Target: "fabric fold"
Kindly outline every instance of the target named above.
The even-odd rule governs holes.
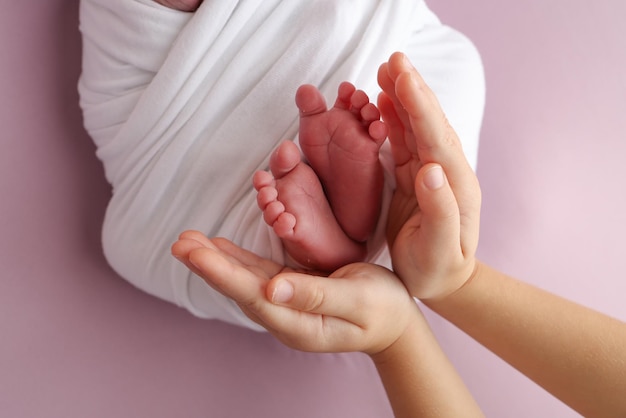
[[[271,152],[283,139],[297,140],[298,112],[293,100],[297,88],[306,82],[318,86],[331,105],[340,81],[348,80],[366,91],[374,101],[377,93],[376,71],[394,50],[404,50],[430,27],[443,27],[422,1],[387,0],[315,1],[244,0],[227,2],[206,0],[194,14],[173,11],[148,0],[82,0],[80,13],[84,55],[79,89],[86,127],[97,146],[97,152],[113,190],[103,226],[103,245],[108,261],[120,275],[138,287],[154,295],[177,304],[202,317],[219,319],[257,329],[240,311],[174,260],[168,252],[171,244],[182,230],[197,229],[210,236],[223,236],[248,249],[279,262],[286,262],[283,246],[262,219],[251,183],[252,174],[259,169],[266,169]],[[384,262],[384,216],[370,245],[377,261]],[[468,55],[470,65],[481,67],[476,53]],[[477,144],[478,119],[472,139]],[[386,189],[386,199],[391,195],[391,182]]]

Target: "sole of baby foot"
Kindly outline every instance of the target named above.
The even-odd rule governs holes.
[[[350,83],[344,82],[338,88],[336,100],[332,108],[328,109],[324,98],[318,89],[310,85],[301,86],[296,95],[296,103],[300,111],[300,143],[305,157],[320,179],[336,218],[349,237],[360,242],[368,238],[377,222],[379,214],[383,183],[383,173],[379,158],[379,151],[387,136],[387,127],[380,119],[380,113],[375,105],[371,103],[365,92],[358,90]]]
[[[329,205],[320,182],[313,170],[301,160],[296,145],[289,142],[281,144],[270,160],[270,172],[259,172],[255,174],[254,185],[257,191],[257,203],[263,212],[264,221],[271,226],[276,234],[282,241],[290,256],[305,267],[328,271],[345,264],[362,260],[365,254],[365,246],[349,238],[338,223]]]

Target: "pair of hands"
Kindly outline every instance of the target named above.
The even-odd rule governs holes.
[[[472,276],[476,262],[474,256],[478,241],[480,190],[477,179],[464,156],[458,137],[447,121],[435,96],[403,54],[395,53],[379,69],[378,80],[382,90],[378,105],[387,126],[395,165],[396,187],[389,211],[388,237],[395,273],[374,264],[358,263],[342,267],[326,278],[310,272],[298,272],[257,256],[221,238],[209,239],[197,231],[185,231],[172,247],[172,254],[219,292],[234,300],[247,316],[264,327],[286,345],[305,351],[328,352],[360,351],[374,355],[387,349],[401,337],[420,313],[411,296],[426,300],[440,300],[456,291]]]

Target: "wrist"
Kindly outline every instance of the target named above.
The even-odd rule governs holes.
[[[405,356],[415,351],[416,345],[416,341],[420,341],[423,336],[430,333],[430,329],[426,320],[422,313],[415,303],[414,315],[411,315],[407,324],[402,333],[393,341],[383,349],[367,353],[377,367],[381,365],[387,364],[399,361],[401,362],[406,360]]]
[[[484,417],[455,369],[441,348],[419,308],[415,305],[418,315],[414,316],[403,334],[392,344],[384,350],[370,355],[382,381],[396,417],[433,416],[445,416]]]
[[[434,297],[430,298],[420,298],[421,302],[430,307],[434,305],[438,305],[445,304],[449,300],[454,299],[458,294],[463,293],[466,289],[471,287],[474,281],[482,274],[483,268],[483,264],[478,260],[474,258],[473,265],[468,266],[469,275],[466,280],[462,282],[460,286],[448,293]]]

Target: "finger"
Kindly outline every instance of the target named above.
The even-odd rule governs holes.
[[[199,231],[188,230],[180,234],[179,239],[171,247],[171,253],[191,270],[206,281],[210,286],[239,303],[247,305],[264,296],[264,287],[268,277],[280,271],[281,266],[245,250],[222,238],[209,239]]]
[[[296,273],[283,273],[271,280],[266,287],[265,303],[257,305],[252,317],[278,339],[288,346],[299,350],[315,352],[338,352],[359,351],[363,349],[363,339],[364,329],[354,312],[363,312],[363,308],[351,311],[340,305],[347,302],[340,297],[328,298],[329,292],[335,291],[345,295],[344,291],[332,285],[333,280],[325,277]],[[331,284],[329,289],[326,283]]]
[[[269,283],[266,290],[266,296],[271,302],[304,312],[340,317],[351,316],[353,311],[350,306],[350,301],[346,298],[345,289],[340,279],[332,279],[296,273],[281,274]]]
[[[356,305],[353,299],[359,299],[353,293],[358,286],[354,283],[350,286],[345,286],[345,280],[319,277],[296,273],[280,274],[268,283],[266,290],[267,301],[273,305],[274,309],[265,308],[261,314],[262,320],[267,329],[280,340],[290,347],[306,351],[327,352],[359,351],[363,349],[363,320],[360,314],[368,308]]]
[[[389,103],[393,105],[395,115],[394,116],[394,121],[398,126],[402,126],[408,134],[410,130],[410,123],[407,113],[402,109],[402,105],[396,96],[396,92],[395,79],[392,80],[388,63],[385,63],[380,66],[378,74],[378,82],[384,94],[389,101]],[[388,111],[387,116],[390,116]],[[384,114],[382,119],[385,119]]]
[[[255,305],[257,301],[264,299],[265,291],[265,286],[267,279],[252,271],[246,267],[229,259],[222,251],[202,247],[191,250],[188,257],[189,262],[193,267],[195,272],[208,283],[212,287],[233,300],[240,305],[247,306]]]
[[[379,68],[377,75],[377,79],[378,83],[382,90],[389,98],[394,104],[399,105],[395,92],[395,79],[392,78],[389,69],[389,63],[383,63]]]
[[[416,178],[415,191],[421,210],[422,216],[420,230],[422,237],[429,245],[422,249],[423,255],[428,259],[433,260],[445,269],[454,266],[458,267],[465,265],[465,274],[450,274],[444,283],[445,288],[437,289],[437,294],[420,293],[419,298],[426,299],[435,296],[448,295],[460,288],[464,284],[474,268],[474,263],[466,263],[467,258],[473,258],[479,237],[468,237],[467,228],[461,224],[461,212],[455,196],[441,166],[434,164],[430,164],[423,167]]]
[[[443,260],[447,263],[453,261],[451,257],[462,258],[461,245],[460,211],[458,204],[442,167],[437,164],[428,164],[421,168],[416,177],[415,184],[415,192],[421,211],[420,233],[428,244],[423,250],[426,257],[432,260]]]
[[[273,261],[262,257],[250,251],[244,249],[226,239],[217,237],[219,238],[212,238],[210,241],[214,246],[228,256],[231,262],[236,262],[268,278],[277,274],[283,270],[284,266]]]
[[[362,323],[364,308],[375,303],[377,297],[372,290],[383,276],[389,274],[388,270],[378,266],[368,265],[366,269],[362,269],[363,264],[358,263],[345,266],[338,270],[329,277],[313,276],[308,274],[292,273],[284,273],[275,277],[268,283],[266,291],[267,298],[274,303],[301,311],[338,317],[357,324]],[[360,281],[364,281],[363,286],[358,285]]]
[[[196,267],[189,262],[189,254],[194,250],[201,248],[215,248],[213,244],[202,234],[196,231],[186,231],[181,233],[178,240],[172,244],[170,251],[173,256],[181,262],[189,269],[196,274],[200,276],[200,273]]]
[[[394,320],[389,321],[390,316],[400,323],[402,315],[408,311],[404,307],[413,303],[404,286],[391,271],[382,267],[363,263],[356,263],[340,268],[328,278],[294,273],[282,274],[272,279],[266,289],[267,298],[288,311],[281,312],[280,320],[271,321],[284,336],[306,336],[307,344],[315,344],[315,351],[366,351],[377,348],[382,342],[386,333],[391,332],[389,326],[393,327]],[[315,342],[311,341],[312,335],[316,335]]]
[[[405,131],[403,123],[396,111],[395,105],[390,97],[386,93],[381,93],[378,98],[378,107],[381,113],[382,118],[385,122],[389,131],[388,136],[391,146],[392,155],[396,166],[401,166],[410,160],[412,156],[406,145],[405,138]]]
[[[436,97],[417,72],[411,66],[411,71],[407,70],[399,74],[396,79],[396,93],[399,101],[408,115],[410,124],[416,141],[414,145],[408,144],[411,149],[419,154],[421,160],[425,162],[438,162],[443,164],[447,173],[449,168],[453,168],[465,170],[471,170],[467,162],[459,139],[456,133],[449,123]]]
[[[196,233],[183,233],[181,239],[172,246],[172,252],[211,287],[223,295],[235,301],[247,317],[265,328],[283,342],[293,348],[309,351],[340,351],[344,346],[339,344],[353,325],[341,319],[327,317],[322,320],[321,315],[305,312],[301,312],[291,308],[274,304],[267,299],[265,289],[267,281],[264,268],[256,268],[267,263],[253,254],[241,249],[228,241],[223,239],[207,240],[203,243],[190,238],[200,238]],[[274,268],[274,263],[268,262]]]
[[[298,310],[288,306],[282,306],[271,302],[266,296],[267,277],[271,277],[272,273],[280,271],[282,266],[242,249],[226,239],[209,239],[197,231],[186,231],[172,247],[172,253],[184,263],[210,286],[225,296],[234,300],[245,314],[252,320],[262,326],[284,343],[293,348],[307,351],[326,352],[354,351],[361,349],[360,340],[363,331],[361,327],[346,319],[333,316],[329,313],[323,314]],[[322,280],[326,277],[310,276],[312,280]],[[296,276],[308,276],[305,274],[296,274]],[[318,307],[327,306],[326,302]],[[288,273],[282,276],[291,277]]]
[[[293,348],[308,351],[316,351],[321,352],[332,351],[339,339],[335,337],[329,338],[328,333],[324,333],[320,315],[299,311],[272,303],[266,298],[265,288],[268,281],[251,270],[237,263],[233,263],[223,252],[204,248],[199,248],[192,251],[189,257],[192,264],[200,276],[213,288],[225,296],[235,301],[244,314],[253,321],[265,328],[282,342]],[[326,321],[334,324],[333,329],[341,327],[340,321],[328,317]]]
[[[214,248],[214,246],[209,238],[203,233],[199,231],[195,230],[186,230],[179,235],[178,239],[179,241],[186,240],[191,240],[195,241],[201,245],[210,248]]]
[[[193,239],[180,238],[172,244],[171,249],[171,254],[178,259],[182,261],[188,259],[188,255],[193,249],[206,247],[199,242]]]
[[[425,163],[436,163],[442,165],[457,200],[461,213],[461,221],[468,235],[467,245],[471,246],[478,234],[480,205],[480,189],[478,181],[463,152],[461,144],[455,132],[449,124],[434,94],[403,54],[394,54],[389,63],[389,73],[396,82],[396,94],[404,109],[408,113],[412,129],[414,133],[415,145],[421,161]]]
[[[275,262],[263,258],[234,244],[228,240],[223,238],[214,238],[210,239],[200,232],[193,230],[189,230],[180,234],[179,239],[171,246],[171,254],[184,263],[193,271],[198,275],[198,268],[190,262],[189,257],[190,253],[194,250],[202,248],[208,248],[219,252],[226,259],[231,263],[240,265],[259,273],[265,277],[270,277],[280,272],[283,267]]]
[[[379,98],[378,106],[381,111],[383,120],[398,129],[390,133],[390,140],[393,146],[394,140],[398,146],[406,147],[406,143],[400,142],[407,140],[406,136],[410,134],[410,124],[408,116],[402,107],[396,96],[396,89],[395,80],[391,78],[389,71],[389,65],[385,63],[380,66],[378,73],[378,83],[383,91]],[[405,163],[402,160],[400,164]]]
[[[171,253],[192,272],[204,280],[211,288],[228,297],[228,295],[218,287],[213,284],[206,272],[201,270],[192,263],[189,258],[192,252],[199,249],[204,249],[208,248],[194,240],[182,239],[175,242],[172,246]]]

